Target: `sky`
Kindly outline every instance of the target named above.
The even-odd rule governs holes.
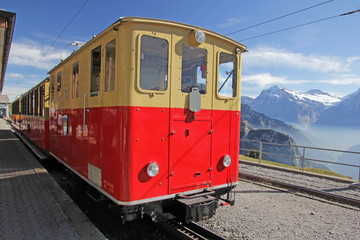
[[[88,41],[121,17],[132,16],[171,20],[205,28],[227,36],[246,45],[249,51],[243,54],[242,63],[242,96],[256,97],[265,89],[275,85],[298,91],[307,91],[311,89],[318,89],[340,97],[353,93],[360,88],[360,33],[358,25],[360,21],[360,12],[342,16],[340,14],[360,9],[360,0],[271,0],[251,0],[195,1],[135,0],[131,1],[113,0],[63,0],[59,1],[39,0],[2,0],[0,4],[0,8],[16,13],[16,20],[12,45],[2,94],[6,94],[12,100],[46,78],[48,71],[77,48],[68,44],[74,41]],[[289,16],[260,25],[259,24],[285,15]],[[327,18],[330,19],[310,24],[304,24]],[[75,15],[77,15],[66,29],[65,27]],[[266,34],[288,28],[290,29],[270,34]],[[289,15],[306,8],[310,9]],[[85,2],[85,6],[76,14]],[[304,26],[292,28],[300,25]]]

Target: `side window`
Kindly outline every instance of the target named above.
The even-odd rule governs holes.
[[[57,92],[60,92],[61,88],[61,72],[58,72],[57,75]]]
[[[32,90],[30,93],[30,110],[29,115],[33,115],[34,111],[34,93]]]
[[[192,88],[198,88],[201,95],[206,93],[206,75],[207,52],[205,49],[183,45],[182,50],[182,75],[181,84],[182,92],[190,93]]]
[[[73,98],[77,98],[79,95],[79,63],[77,62],[73,64],[72,79],[72,96]]]
[[[39,108],[39,88],[36,88],[34,96],[35,101],[34,106],[34,115],[37,116],[39,115],[39,110],[38,112]]]
[[[164,91],[167,89],[168,71],[168,42],[164,39],[144,35],[141,39],[140,65],[140,88],[146,90],[160,91]]]
[[[237,65],[236,56],[232,54],[225,53],[221,52],[223,53],[220,53],[219,66],[219,77],[218,75],[219,81],[218,92],[219,96],[226,97],[235,97],[237,94]]]
[[[44,116],[44,100],[45,90],[45,86],[41,86],[39,90],[40,90],[39,105],[39,116]]]
[[[23,96],[21,99],[21,109],[20,107],[21,114],[24,114],[25,112],[25,99]]]
[[[61,72],[58,72],[57,75],[57,99],[59,100],[61,96],[61,79],[62,75]]]
[[[25,115],[29,115],[29,94],[27,94],[26,99],[26,104]]]
[[[101,46],[98,46],[98,47],[93,50],[92,49],[91,58],[91,75],[90,92],[90,97],[97,96],[100,90],[100,83],[101,63]]]
[[[51,79],[51,84],[50,82],[51,87],[50,85],[51,91],[51,101],[53,102],[54,101],[55,87],[55,76],[52,76]]]
[[[105,66],[105,92],[112,91],[114,90],[115,82],[115,63],[116,45],[116,41],[115,39],[107,43],[106,47]]]

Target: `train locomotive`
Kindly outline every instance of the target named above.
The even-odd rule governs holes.
[[[147,213],[155,222],[177,217],[184,221],[196,221],[212,217],[220,203],[234,204],[230,192],[238,183],[238,161],[240,134],[240,87],[241,53],[247,51],[245,46],[231,39],[205,29],[170,21],[133,17],[124,17],[114,23],[49,71],[47,78],[13,102],[11,114],[22,133],[104,195],[115,203],[124,221],[131,221]]]

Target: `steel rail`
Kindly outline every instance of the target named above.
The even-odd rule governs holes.
[[[326,191],[317,190],[309,188],[283,182],[271,179],[269,179],[245,173],[239,173],[239,178],[246,179],[252,181],[269,183],[274,186],[280,187],[295,191],[309,194],[325,199],[337,202],[354,206],[360,208],[360,201],[356,199],[346,197],[337,195],[332,193],[324,192]]]
[[[166,222],[159,223],[162,228],[170,234],[177,238],[178,239],[195,240],[225,240],[227,239],[214,232],[194,222],[185,223],[181,223],[174,220],[170,220]]]

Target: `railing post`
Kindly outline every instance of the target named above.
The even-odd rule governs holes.
[[[304,171],[305,167],[305,147],[303,147],[303,151],[302,162],[302,171]]]
[[[262,158],[262,143],[263,142],[259,141],[259,164],[261,164]]]

